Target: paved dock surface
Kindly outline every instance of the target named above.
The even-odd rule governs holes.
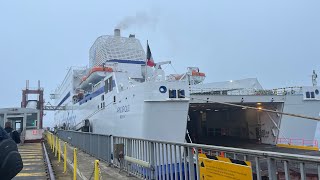
[[[27,143],[25,144],[17,146],[22,157],[24,166],[22,171],[13,179],[15,180],[47,180],[46,166],[45,163],[43,155],[43,151],[41,143]]]

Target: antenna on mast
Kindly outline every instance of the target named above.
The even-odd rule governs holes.
[[[316,74],[315,70],[313,70],[312,78],[312,82],[313,86],[317,86],[317,72]]]

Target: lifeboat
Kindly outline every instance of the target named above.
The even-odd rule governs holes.
[[[190,80],[194,81],[193,82],[193,84],[198,84],[204,81],[205,77],[206,77],[205,74],[205,73],[200,72],[198,67],[188,67],[188,72],[189,72],[191,76],[190,75]]]
[[[195,70],[193,70],[191,74],[193,76],[204,76],[205,78],[205,73],[199,72],[198,72]]]
[[[184,74],[171,74],[168,76],[167,77],[168,80],[183,80],[187,79],[187,75],[189,75],[190,79],[188,80],[192,81],[190,83],[194,85],[194,84],[198,84],[204,81],[205,77],[206,77],[205,73],[200,72],[198,67],[188,67],[188,72]]]
[[[81,82],[79,87],[84,90],[89,91],[92,89],[92,84],[95,84],[102,80],[106,75],[114,71],[113,70],[111,67],[93,67],[85,77],[84,75],[81,79]]]

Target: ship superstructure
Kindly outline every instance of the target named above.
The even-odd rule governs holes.
[[[56,106],[65,106],[65,110],[55,112],[55,121],[56,125],[62,128],[105,134],[143,138],[157,139],[180,142],[184,141],[187,121],[187,117],[189,105],[189,94],[187,81],[173,81],[167,80],[161,66],[147,66],[145,53],[138,39],[133,35],[126,37],[120,37],[120,29],[116,29],[114,36],[100,36],[95,42],[90,50],[90,64],[88,68],[82,67],[72,67],[58,89],[54,93],[55,102]]]

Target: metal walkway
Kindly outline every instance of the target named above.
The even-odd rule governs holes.
[[[44,157],[43,147],[42,147],[41,143],[27,143],[25,144],[17,146],[22,157],[24,166],[22,171],[13,179],[15,180],[42,180],[46,180],[48,179],[47,168]]]

